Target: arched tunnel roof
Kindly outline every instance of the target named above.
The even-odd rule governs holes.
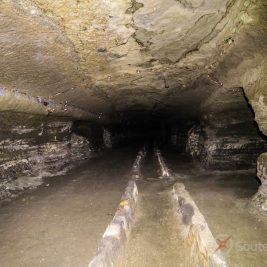
[[[265,1],[231,0],[160,0],[153,1],[145,0],[100,0],[57,0],[5,0],[0,2],[0,43],[1,55],[0,64],[1,110],[8,110],[20,112],[50,114],[80,118],[109,119],[111,114],[118,112],[140,110],[171,112],[186,116],[198,113],[202,102],[212,93],[222,87],[227,88],[244,87],[247,94],[253,101],[254,90],[251,86],[265,70],[264,61],[266,57],[266,39],[261,38],[266,34]]]

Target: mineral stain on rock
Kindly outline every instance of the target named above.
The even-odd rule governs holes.
[[[144,7],[144,4],[136,1],[137,0],[131,0],[131,7],[130,7],[126,10],[126,14],[132,14],[139,10],[140,8]]]

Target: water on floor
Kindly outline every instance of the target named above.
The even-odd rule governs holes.
[[[161,181],[156,182],[139,182],[138,185],[141,190],[138,202],[136,218],[136,223],[133,229],[126,248],[125,256],[125,260],[121,266],[130,267],[141,267],[164,266],[172,267],[181,266],[190,266],[188,263],[189,250],[181,235],[181,225],[179,228],[178,219],[174,216],[175,210],[174,212],[170,191],[165,187]]]
[[[25,194],[13,201],[0,207],[0,267],[86,267],[96,251],[98,243],[106,227],[112,218],[129,179],[131,166],[139,148],[124,148],[109,153],[104,157],[90,160],[66,175],[52,178],[45,181],[48,185]]]
[[[148,157],[145,161],[142,170],[143,176],[143,180],[138,182],[137,186],[139,190],[138,202],[136,210],[136,221],[131,233],[130,237],[125,250],[124,261],[119,265],[122,267],[147,267],[166,266],[170,267],[185,266],[191,266],[190,251],[181,234],[182,228],[175,214],[174,206],[171,194],[172,184],[168,179],[158,180],[159,175],[157,171],[159,166],[152,154],[148,152]]]
[[[250,207],[251,198],[257,191],[259,184],[255,176],[256,170],[234,171],[212,171],[202,170],[192,164],[185,156],[169,151],[165,151],[164,156],[168,165],[178,180],[184,183],[200,210],[205,217],[213,234],[216,239],[221,240],[230,237],[227,247],[224,252],[230,267],[267,267],[267,224],[266,220],[251,212]]]
[[[124,148],[109,152],[105,157],[98,159],[93,159],[72,171],[68,175],[52,178],[46,181],[47,186],[38,189],[25,194],[7,204],[0,206],[0,267],[7,267],[86,267],[96,251],[101,236],[113,216],[126,185],[130,177],[130,170],[139,148]],[[163,155],[167,165],[171,170],[177,181],[184,183],[194,200],[205,217],[214,236],[219,239],[230,237],[225,254],[230,266],[235,267],[267,267],[267,224],[265,220],[250,212],[249,207],[251,196],[257,191],[258,183],[255,178],[255,171],[235,172],[226,172],[204,171],[196,167],[183,156],[164,151]],[[187,266],[201,266],[190,257],[190,252],[181,235],[181,225],[175,216],[175,212],[170,193],[174,181],[160,180],[159,166],[151,151],[142,168],[143,179],[138,181],[139,196],[136,212],[136,221],[126,247],[121,267]]]

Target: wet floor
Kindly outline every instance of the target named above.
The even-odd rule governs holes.
[[[45,182],[50,185],[32,191],[5,205],[0,208],[0,267],[6,267],[86,267],[96,251],[98,243],[106,227],[112,218],[128,181],[132,164],[139,148],[124,148],[107,153],[104,157],[90,160],[64,176],[54,177]]]
[[[181,232],[178,226],[178,221],[174,216],[173,204],[171,200],[171,196],[169,190],[163,187],[161,182],[154,182],[150,184],[147,182],[139,182],[138,185],[140,193],[137,207],[136,222],[128,242],[125,255],[125,262],[120,266],[131,267],[138,267],[167,266],[171,267],[182,266],[188,266],[184,263],[186,258],[183,256],[188,254],[180,233]]]
[[[159,180],[160,174],[158,171],[159,165],[152,153],[153,152],[149,152],[142,169],[142,180],[137,183],[139,193],[136,211],[136,220],[127,244],[125,252],[125,259],[120,266],[127,267],[139,267],[166,266],[170,267],[183,266],[189,266],[186,261],[189,259],[184,255],[190,255],[181,235],[181,229],[179,226],[179,222],[175,216],[174,217],[175,212],[171,194],[172,184],[166,180]]]
[[[228,248],[224,250],[225,255],[230,267],[267,267],[267,220],[260,217],[250,212],[250,204],[251,198],[257,191],[259,184],[256,178],[256,170],[238,171],[207,171],[201,170],[192,164],[185,155],[181,155],[169,150],[163,153],[167,163],[171,170],[178,180],[185,184],[186,188],[194,200],[207,221],[212,232],[215,238],[219,240],[229,237]]]
[[[0,267],[71,267],[86,267],[96,251],[98,243],[106,227],[111,220],[130,177],[130,170],[137,154],[138,148],[124,148],[111,151],[101,158],[89,160],[66,175],[52,178],[46,180],[47,186],[31,191],[0,207]],[[267,224],[265,220],[249,212],[250,197],[257,191],[258,183],[255,178],[255,171],[231,172],[218,172],[201,170],[192,164],[188,158],[168,150],[162,153],[166,163],[178,181],[184,183],[194,200],[205,217],[214,236],[219,239],[230,237],[228,247],[225,251],[229,266],[236,267],[267,266]],[[123,267],[192,266],[200,266],[193,263],[189,256],[189,252],[180,235],[181,228],[175,214],[170,193],[174,181],[160,180],[159,166],[151,150],[142,167],[142,180],[137,181],[139,196],[136,211],[136,221],[125,250],[125,260],[121,263]]]

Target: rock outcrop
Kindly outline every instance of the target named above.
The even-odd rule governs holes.
[[[252,200],[252,204],[257,207],[260,211],[264,211],[267,216],[267,153],[262,153],[258,159],[257,164],[257,174],[262,184],[261,185],[259,188],[258,192],[255,195]]]
[[[266,151],[267,147],[266,141],[260,136],[254,123],[253,113],[249,110],[248,105],[244,97],[242,88],[234,88],[231,90],[222,88],[210,96],[202,106],[202,119],[199,126],[192,127],[188,133],[187,151],[192,157],[200,160],[203,167],[217,170],[244,169],[253,168],[256,164],[257,158],[260,153]]]
[[[48,117],[19,114],[14,115],[9,113],[1,113],[1,127],[0,134],[1,138],[0,147],[0,182],[1,186],[0,193],[0,199],[16,195],[17,191],[30,187],[41,184],[42,177],[54,176],[63,174],[73,167],[73,163],[79,161],[89,158],[95,155],[96,149],[94,151],[90,146],[90,141],[84,137],[72,133],[72,122],[66,119],[60,118],[57,119]],[[20,182],[20,177],[24,177],[24,183]]]

